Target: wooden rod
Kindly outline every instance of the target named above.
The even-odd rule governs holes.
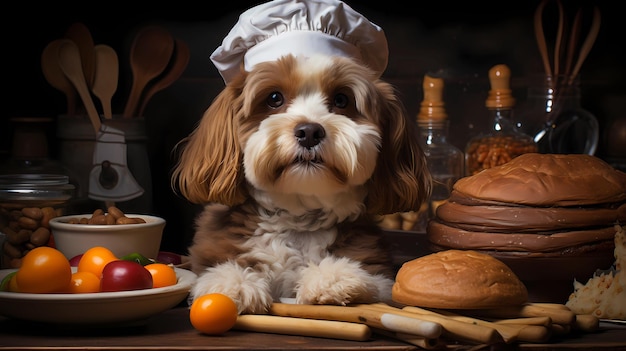
[[[511,343],[516,341],[537,342],[543,342],[549,340],[550,335],[550,331],[548,328],[541,326],[535,326],[498,324],[479,319],[461,315],[448,311],[438,311],[438,313],[455,320],[493,328],[500,334],[506,343]],[[402,309],[408,311],[418,313],[436,313],[434,312],[411,306],[407,306]]]
[[[443,335],[448,338],[456,340],[463,340],[479,344],[493,344],[503,342],[503,340],[499,333],[493,328],[455,320],[436,313],[428,314],[417,314],[393,307],[383,303],[375,304],[363,304],[355,305],[355,307],[367,309],[374,309],[413,318],[419,318],[423,320],[431,321],[442,325],[443,329]]]
[[[269,315],[240,315],[237,320],[233,329],[244,330],[258,332],[328,338],[359,341],[367,341],[371,336],[371,331],[369,327],[363,324],[335,321],[285,317]]]
[[[352,307],[328,305],[314,305],[296,304],[274,303],[270,309],[270,314],[279,316],[331,320],[347,322],[360,323],[376,328],[402,333],[420,336],[431,339],[439,338],[443,329],[440,324],[416,318],[411,318],[390,313]]]
[[[466,312],[478,316],[486,317],[505,318],[536,317],[549,316],[554,324],[570,325],[575,321],[576,317],[575,313],[568,309],[555,308],[554,306],[547,306],[543,304],[537,304],[529,303],[521,306],[513,306],[490,309],[462,310],[464,314]]]

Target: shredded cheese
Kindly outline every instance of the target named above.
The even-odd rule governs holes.
[[[607,272],[603,272],[599,274],[594,274],[584,285],[574,279],[574,290],[566,303],[567,307],[577,314],[590,314],[603,319],[615,319],[626,320],[626,226],[622,226],[618,224],[614,226],[616,230],[615,239],[615,251],[614,249],[615,262],[611,270]]]

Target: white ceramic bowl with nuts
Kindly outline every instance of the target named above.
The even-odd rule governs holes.
[[[110,249],[118,258],[134,253],[138,253],[148,258],[156,258],[158,254],[166,221],[162,217],[140,214],[123,214],[123,220],[115,217],[116,221],[106,222],[112,219],[111,209],[108,213],[102,214],[105,218],[99,218],[99,214],[70,215],[53,218],[49,222],[56,248],[60,251],[69,259],[83,253],[92,247],[101,246]]]

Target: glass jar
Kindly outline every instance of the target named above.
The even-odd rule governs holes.
[[[420,141],[427,160],[428,169],[432,176],[433,182],[431,197],[428,201],[428,220],[434,217],[437,207],[448,199],[452,190],[454,183],[464,175],[464,153],[455,146],[449,143],[447,139],[449,124],[449,120],[419,120],[418,124],[420,135]]]
[[[569,154],[584,154],[595,155],[599,140],[599,125],[595,116],[581,106],[580,78],[569,78],[562,76],[553,77],[544,75],[530,78],[529,83],[527,101],[523,109],[523,118],[528,121],[533,121],[535,127],[531,133],[538,145],[539,152],[544,153]]]
[[[69,183],[69,177],[65,175],[47,174],[6,174],[0,176],[0,233],[2,233],[2,257],[0,264],[3,268],[18,268],[21,264],[21,258],[31,249],[41,246],[52,246],[53,240],[48,222],[52,218],[63,215],[70,200],[72,199],[75,187]]]
[[[509,86],[510,78],[510,69],[505,65],[496,65],[489,72],[491,87],[486,103],[487,110],[492,124],[490,129],[471,138],[466,145],[465,154],[465,171],[467,176],[474,175],[485,169],[501,165],[524,153],[539,152],[537,145],[531,136],[524,133],[519,129],[518,125],[513,119],[513,108],[516,100],[512,97]]]

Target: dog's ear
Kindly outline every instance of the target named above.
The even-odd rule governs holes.
[[[409,119],[403,104],[399,101],[392,87],[386,83],[379,81],[377,85],[379,96],[378,104],[381,127],[382,139],[381,149],[375,171],[368,185],[368,196],[366,203],[369,212],[378,215],[419,210],[422,204],[431,195],[431,176],[428,170],[425,156],[418,142],[419,135],[416,121]]]
[[[241,91],[233,84],[226,87],[216,98],[206,111],[196,128],[188,137],[180,141],[174,150],[179,158],[172,174],[171,182],[174,189],[178,191],[191,202],[201,204],[209,202],[216,202],[231,206],[243,202],[246,196],[243,184],[243,171],[241,165],[242,155],[237,133],[236,115],[241,103],[237,101]]]

